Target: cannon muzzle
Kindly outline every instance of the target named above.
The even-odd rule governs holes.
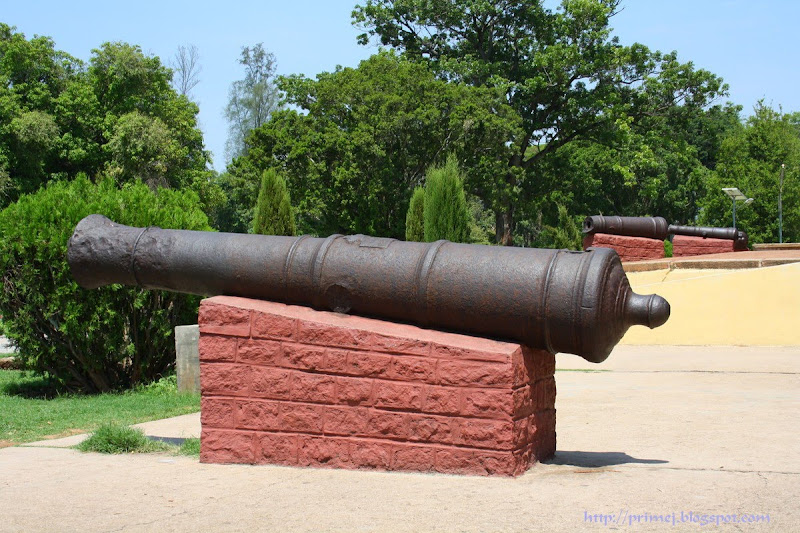
[[[204,295],[231,295],[311,306],[321,310],[358,314],[522,342],[530,347],[576,354],[592,362],[602,362],[631,325],[638,324],[656,328],[669,318],[669,304],[659,296],[633,294],[615,251],[594,247],[585,252],[472,245],[440,241],[429,243],[409,242],[359,235],[320,238],[271,236],[129,227],[115,223],[100,215],[89,215],[78,224],[69,242],[68,261],[75,280],[86,289],[115,283]]]

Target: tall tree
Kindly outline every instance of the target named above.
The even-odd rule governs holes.
[[[253,232],[257,234],[294,236],[296,229],[289,193],[285,182],[275,169],[267,169],[262,174],[260,187],[255,209],[253,225]]]
[[[451,154],[442,167],[431,167],[426,174],[424,209],[424,239],[427,243],[443,239],[453,242],[468,242],[470,234],[470,218],[464,191],[463,182],[457,160]]]
[[[267,122],[272,113],[280,108],[280,92],[274,84],[276,61],[274,55],[263,48],[263,43],[259,43],[252,47],[243,46],[239,63],[245,67],[245,78],[234,82],[229,91],[229,100],[224,112],[229,125],[229,134],[226,146],[226,154],[229,160],[246,152],[245,140],[250,132]]]
[[[701,106],[726,89],[720,79],[706,71],[679,62],[676,55],[653,52],[643,45],[622,46],[611,34],[609,23],[619,4],[618,0],[563,0],[558,10],[547,9],[543,0],[515,0],[500,2],[487,2],[479,0],[366,0],[366,4],[356,7],[353,13],[354,23],[366,30],[358,39],[366,45],[371,37],[404,52],[407,57],[428,62],[442,78],[498,89],[522,120],[522,134],[509,139],[512,147],[506,170],[486,189],[496,191],[490,204],[496,213],[498,239],[504,244],[512,244],[520,203],[534,194],[537,181],[541,180],[543,162],[563,146],[583,138],[606,143],[619,132],[618,121],[630,119],[636,120],[663,113],[680,103]]]
[[[173,86],[178,93],[191,99],[191,92],[200,82],[199,74],[203,71],[200,62],[199,49],[193,44],[188,45],[179,45],[170,65],[174,72],[173,81]]]

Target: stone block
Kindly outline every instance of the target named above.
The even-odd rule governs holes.
[[[583,241],[584,250],[590,247],[595,247],[610,248],[616,251],[622,262],[642,261],[647,260],[660,259],[665,257],[664,242],[658,239],[614,235],[599,233],[585,235]]]
[[[516,344],[419,328],[414,326],[241,298],[215,297],[202,301],[200,317],[200,358],[202,394],[201,462],[272,464],[331,468],[403,470],[485,475],[520,475],[534,462],[552,456],[555,450],[555,418],[554,355]]]
[[[199,325],[175,326],[176,367],[177,379],[177,384],[179,392],[189,392],[200,393],[199,330]],[[210,351],[216,353],[215,349]],[[233,341],[235,348],[235,338]]]

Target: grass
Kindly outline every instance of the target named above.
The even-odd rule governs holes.
[[[200,440],[196,438],[185,439],[180,446],[148,438],[141,429],[115,424],[104,424],[90,435],[87,439],[74,447],[83,452],[93,452],[110,454],[137,453],[170,452],[177,455],[194,456],[200,456]]]
[[[200,394],[178,393],[175,377],[165,378],[153,384],[130,391],[95,395],[60,394],[46,378],[32,376],[23,372],[14,370],[0,370],[0,447],[94,431],[106,424],[127,425],[200,411]]]

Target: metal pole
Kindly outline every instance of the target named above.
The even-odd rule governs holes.
[[[779,221],[779,243],[782,243],[782,192],[784,179],[785,165],[786,164],[782,164],[781,167],[780,176],[779,197],[778,201]]]
[[[732,197],[733,209],[733,228],[736,229],[736,199]]]

